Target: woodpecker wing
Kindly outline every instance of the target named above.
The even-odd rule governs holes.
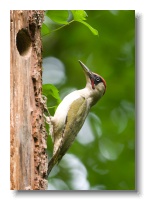
[[[62,144],[60,146],[60,150],[61,158],[64,155],[71,145],[75,139],[75,138],[80,130],[82,126],[83,125],[85,120],[88,113],[88,109],[86,109],[87,105],[87,102],[85,98],[83,97],[79,97],[81,98],[76,99],[71,105],[66,118],[66,121],[64,130],[62,134]]]
[[[89,111],[89,108],[87,108],[87,100],[83,97],[81,97],[77,99],[71,104],[67,114],[64,127],[61,134],[61,139],[60,141],[60,136],[58,139],[54,137],[54,153],[52,158],[49,163],[48,168],[48,174],[49,174],[51,170],[56,163],[60,161],[63,156],[67,151],[70,147],[75,139],[82,126],[83,125]],[[59,142],[58,141],[59,139]],[[59,147],[58,145],[59,144]]]

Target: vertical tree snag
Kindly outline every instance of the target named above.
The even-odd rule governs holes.
[[[10,178],[11,182],[11,190],[45,190],[47,186],[47,182],[46,177],[47,168],[46,139],[47,135],[44,126],[43,112],[44,108],[42,101],[42,56],[41,58],[42,48],[40,30],[43,20],[44,15],[44,11],[11,11],[10,14],[11,25],[10,30],[11,41],[10,56],[10,69],[11,103],[11,125],[10,123],[11,131],[11,157],[10,170],[11,174]]]

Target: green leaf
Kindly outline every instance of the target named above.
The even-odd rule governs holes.
[[[94,35],[98,35],[98,31],[91,26],[87,23],[83,21],[77,21],[83,24],[89,28]]]
[[[83,21],[86,20],[87,14],[84,10],[83,10],[73,10],[71,11],[73,15],[75,21],[77,21],[83,24],[89,28],[94,35],[98,35],[98,31],[89,25],[89,24]]]
[[[72,13],[75,21],[86,20],[87,14],[84,10],[71,10]]]
[[[46,35],[50,33],[50,31],[48,27],[44,22],[42,25],[41,32],[42,37],[44,35]]]
[[[67,10],[50,10],[46,12],[46,15],[53,21],[60,24],[68,24],[68,20],[67,22],[69,15],[69,14]]]
[[[42,92],[48,99],[50,95],[51,96],[53,97],[57,100],[57,104],[59,104],[61,101],[59,94],[59,92],[55,86],[51,84],[46,84],[42,85]]]

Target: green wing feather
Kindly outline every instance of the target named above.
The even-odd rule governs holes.
[[[87,108],[87,102],[85,98],[83,97],[76,99],[71,105],[68,111],[67,117],[66,118],[65,125],[62,131],[61,135],[61,141],[59,147],[55,147],[55,145],[57,142],[57,138],[55,138],[55,132],[54,135],[54,145],[55,152],[53,156],[48,165],[48,174],[49,174],[54,165],[60,161],[63,156],[69,148],[75,139],[76,136],[80,130],[82,126],[83,125],[89,111],[90,110],[85,108]],[[60,141],[60,138],[58,138],[59,139]],[[57,148],[57,150],[55,149]]]

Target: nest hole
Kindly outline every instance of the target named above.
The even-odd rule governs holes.
[[[16,38],[16,43],[17,49],[20,55],[23,56],[27,55],[28,54],[31,47],[31,39],[27,30],[28,29],[22,29],[18,31]]]

